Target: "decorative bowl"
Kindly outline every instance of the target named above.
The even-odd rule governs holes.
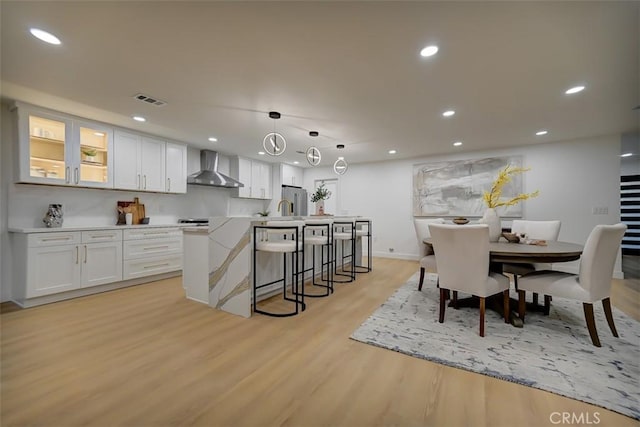
[[[144,217],[140,219],[140,224],[149,224],[149,222],[150,218],[148,217]]]
[[[455,224],[462,225],[467,224],[469,221],[469,219],[462,217],[457,217],[452,220]]]
[[[503,231],[502,236],[510,243],[518,243],[520,240],[519,236],[515,235],[517,234],[504,232]]]

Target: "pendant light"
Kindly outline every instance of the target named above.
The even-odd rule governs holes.
[[[286,139],[280,134],[276,132],[275,120],[280,119],[281,115],[280,112],[272,111],[268,113],[270,118],[274,120],[274,131],[269,133],[264,137],[263,141],[263,145],[264,151],[268,154],[273,156],[277,156],[281,155],[285,152],[286,148]]]
[[[341,175],[345,174],[348,168],[348,164],[347,163],[344,159],[344,157],[338,157],[338,158],[334,164],[334,172],[339,175]]]
[[[310,146],[306,151],[306,156],[308,163],[312,166],[316,166],[320,164],[321,160],[321,153],[319,149],[314,146]],[[316,137],[320,134],[316,131],[310,131],[309,134],[312,137]]]

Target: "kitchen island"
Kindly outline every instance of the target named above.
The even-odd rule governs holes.
[[[187,227],[183,229],[184,241],[183,284],[187,298],[203,303],[207,303],[212,307],[247,318],[251,316],[252,288],[253,225],[261,225],[270,220],[292,220],[306,218],[289,216],[290,217],[210,217],[208,227]],[[282,263],[264,253],[257,260],[258,276],[261,282],[266,282],[282,276]],[[272,287],[265,288],[258,295],[259,299],[267,298],[282,289],[279,284]],[[361,240],[358,236],[356,243],[356,259],[361,253]],[[311,265],[311,257],[306,257],[307,268]]]

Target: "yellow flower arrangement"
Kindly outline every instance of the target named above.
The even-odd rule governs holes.
[[[512,175],[523,173],[531,169],[530,168],[514,167],[516,166],[507,165],[504,169],[500,171],[495,181],[494,181],[490,192],[484,191],[483,198],[489,208],[494,208],[502,206],[511,206],[515,205],[521,201],[538,196],[540,192],[537,190],[531,193],[521,193],[511,199],[505,201],[501,201],[501,196],[503,187],[512,180]]]

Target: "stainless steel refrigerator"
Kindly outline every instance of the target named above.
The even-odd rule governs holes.
[[[281,216],[306,216],[308,213],[308,198],[307,191],[301,187],[282,185],[282,199],[291,202],[292,206],[292,210],[290,210],[290,205],[284,201],[281,205]]]

